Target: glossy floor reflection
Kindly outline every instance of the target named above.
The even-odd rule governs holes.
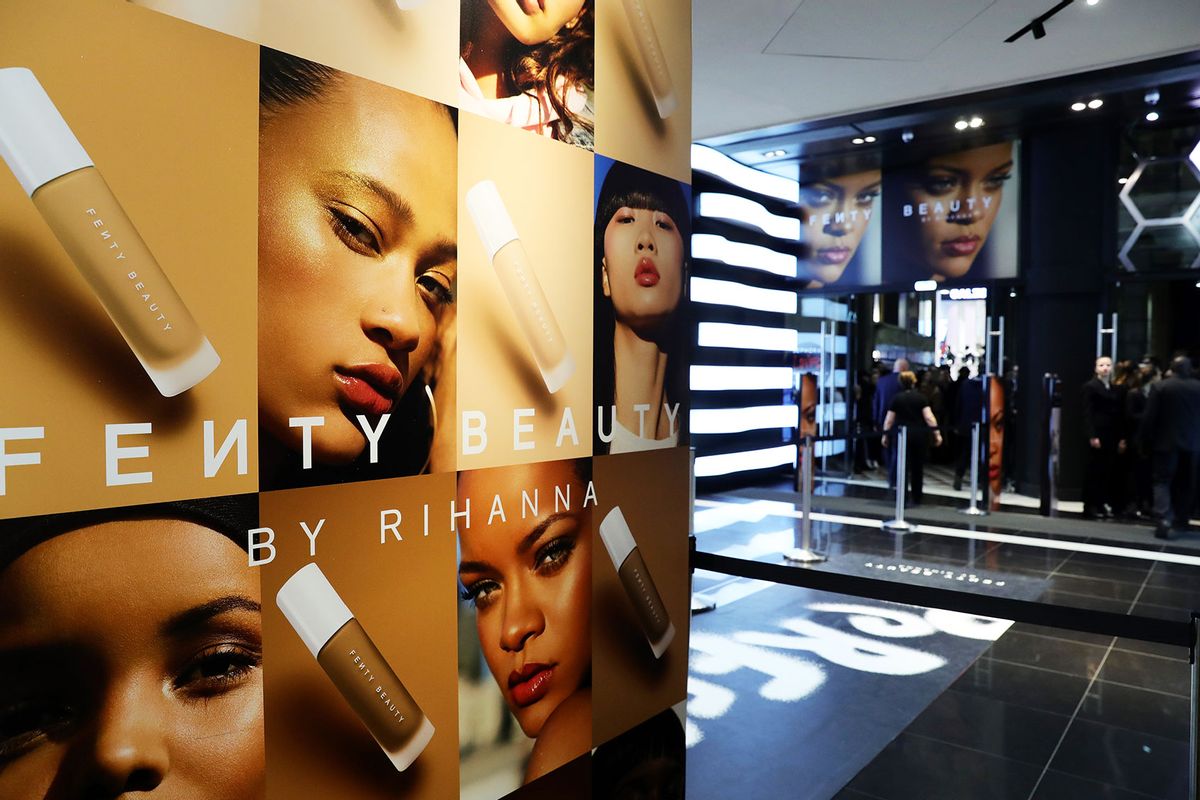
[[[839,791],[815,791],[801,777],[806,769],[821,771],[848,735],[836,717],[826,717],[818,743],[797,740],[773,726],[774,716],[739,720],[740,726],[774,734],[760,737],[759,769],[777,769],[780,780],[774,796],[818,800],[873,800],[1009,798],[1027,800],[1186,798],[1189,671],[1185,649],[1016,623],[907,723],[896,725],[889,742]],[[817,545],[831,558],[821,569],[858,570],[863,563],[901,564],[928,572],[927,583],[949,574],[991,578],[993,585],[971,584],[969,589],[1023,596],[1032,588],[1043,602],[1181,620],[1200,605],[1200,567],[1194,550],[1149,539],[1140,544],[1150,553],[1184,555],[1183,564],[1155,560],[1135,551],[1114,555],[918,534],[898,537],[858,524],[818,525]],[[748,490],[704,498],[697,503],[698,548],[779,563],[781,551],[794,543],[799,521],[789,515],[749,514],[723,505],[788,500],[788,493]],[[1114,544],[1078,528],[1053,535],[1058,542]],[[847,701],[878,686],[850,681],[839,686]],[[688,797],[707,800],[706,786],[689,783]],[[1019,526],[1007,523],[979,528],[1021,533]]]

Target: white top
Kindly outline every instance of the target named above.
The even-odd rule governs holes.
[[[629,555],[637,546],[620,507],[616,505],[605,517],[600,526],[600,533],[602,540],[615,568],[619,570],[621,566]]]
[[[94,165],[33,73],[27,67],[0,68],[0,154],[30,197],[42,185],[70,172]]]
[[[281,611],[315,657],[333,635],[352,619],[353,615],[324,575],[316,563],[309,563],[296,572],[285,582],[276,595],[276,602]]]
[[[612,437],[608,448],[611,454],[643,451],[668,448],[677,446],[679,441],[679,433],[678,429],[664,439],[655,439],[638,436],[623,426],[614,415]]]
[[[517,232],[498,189],[492,180],[483,180],[471,187],[466,194],[466,204],[479,236],[488,252],[489,260],[493,259],[498,251],[507,244],[519,238]]]

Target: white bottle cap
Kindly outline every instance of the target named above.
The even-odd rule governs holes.
[[[194,387],[214,371],[222,360],[205,336],[194,354],[181,363],[173,367],[163,369],[157,368],[142,360],[142,365],[160,393],[165,397],[173,397]]]
[[[42,185],[72,171],[94,165],[43,88],[28,68],[0,68],[0,154],[24,189],[30,196]]]
[[[621,566],[629,555],[637,546],[619,506],[616,506],[608,513],[600,525],[600,533],[602,540],[615,567],[619,570]]]
[[[296,572],[285,582],[276,595],[276,603],[315,658],[330,638],[351,619],[353,615],[316,564],[309,563]]]
[[[488,252],[489,260],[493,259],[498,251],[507,244],[519,238],[510,216],[494,182],[487,179],[474,185],[466,194],[466,204],[479,236]]]

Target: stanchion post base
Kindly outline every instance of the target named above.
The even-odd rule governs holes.
[[[828,557],[811,550],[799,548],[793,548],[783,552],[783,558],[785,562],[796,564],[805,564],[825,562]]]
[[[703,613],[715,610],[718,607],[716,601],[711,597],[702,593],[693,593],[691,596],[691,613],[696,614]]]
[[[913,531],[913,525],[904,520],[895,519],[882,522],[882,530],[893,533],[907,533]]]
[[[971,516],[986,516],[990,513],[988,511],[977,507],[969,507],[965,509],[958,509],[959,513]]]

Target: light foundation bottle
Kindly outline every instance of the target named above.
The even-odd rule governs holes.
[[[494,182],[485,179],[473,186],[466,194],[466,204],[477,231],[496,272],[508,302],[531,349],[548,391],[555,394],[575,371],[575,362],[567,347],[564,337],[510,216]]]
[[[0,156],[6,162],[109,315],[160,393],[168,398],[189,390],[214,371],[221,360],[177,293],[89,157],[32,72],[24,68],[0,68]]]
[[[660,118],[666,119],[674,113],[678,106],[678,100],[660,41],[646,6],[646,0],[623,0],[627,18],[637,43],[645,69],[649,87],[654,98]]]
[[[291,576],[277,592],[277,605],[327,675],[397,769],[402,772],[421,754],[434,735],[434,727],[320,569],[315,563],[309,563]]]
[[[600,535],[625,590],[634,608],[648,643],[656,659],[661,658],[674,638],[675,628],[620,508],[615,506],[600,523]]]

